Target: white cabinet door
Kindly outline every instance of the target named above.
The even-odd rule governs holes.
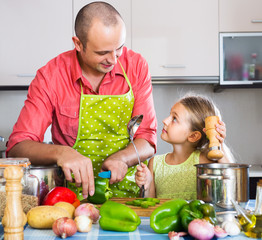
[[[125,47],[126,46],[129,48],[131,48],[131,0],[106,0],[104,1],[112,5],[120,14],[125,22],[127,34],[126,41]],[[84,6],[89,3],[94,2],[91,0],[74,0],[73,3],[74,12],[73,21],[75,21],[76,16],[79,10]]]
[[[218,45],[218,0],[182,0],[163,0],[159,1],[145,0],[132,0],[132,46],[133,50],[141,53],[148,60],[150,71],[152,76],[219,76]]]
[[[249,32],[262,31],[262,0],[219,0],[219,28],[220,32]]]
[[[35,75],[37,70],[44,65],[55,56],[65,51],[72,49],[72,0],[25,0],[21,1],[9,0],[7,1],[0,1],[0,27],[1,31],[0,46],[0,86],[28,86]]]

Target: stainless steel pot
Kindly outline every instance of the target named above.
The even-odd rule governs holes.
[[[31,165],[30,168],[30,173],[37,177],[40,183],[40,195],[39,199],[41,204],[43,199],[50,190],[57,186],[66,186],[66,182],[65,179],[64,174],[61,168],[56,165],[46,166],[37,166]]]
[[[229,163],[231,164],[227,164],[212,163],[208,164],[199,164],[195,165],[197,169],[197,198],[206,202],[212,203],[222,208],[234,208],[231,202],[231,198],[236,201],[241,205],[244,205],[249,199],[249,168],[252,165]]]

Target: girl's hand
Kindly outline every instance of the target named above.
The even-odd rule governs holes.
[[[219,134],[216,136],[219,141],[221,144],[223,143],[226,136],[226,126],[224,122],[220,120],[219,119],[219,124],[216,124],[216,130]]]
[[[218,132],[217,136],[216,136],[219,141],[222,144],[223,143],[226,136],[226,126],[224,122],[220,120],[219,119],[219,124],[216,124],[216,131]],[[206,128],[205,128],[203,130],[206,134]]]
[[[140,167],[140,165],[137,165],[137,172],[135,173],[135,177],[136,183],[140,189],[141,188],[143,184],[145,189],[145,190],[149,189],[152,179],[151,173],[147,166],[143,163],[142,162]]]

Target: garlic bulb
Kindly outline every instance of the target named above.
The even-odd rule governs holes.
[[[229,234],[227,235],[234,236],[240,234],[241,230],[241,227],[239,223],[233,220],[234,221],[226,221],[222,223],[222,228]]]
[[[74,220],[76,224],[78,232],[89,232],[91,230],[92,226],[92,222],[91,218],[85,215],[79,215],[81,216],[77,216]]]

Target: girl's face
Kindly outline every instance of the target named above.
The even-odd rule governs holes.
[[[163,129],[161,135],[162,140],[163,140],[171,144],[181,144],[187,141],[187,139],[191,132],[191,128],[189,120],[189,114],[187,110],[182,104],[178,102],[172,108],[170,114],[167,118],[163,120],[163,125],[164,123]]]

